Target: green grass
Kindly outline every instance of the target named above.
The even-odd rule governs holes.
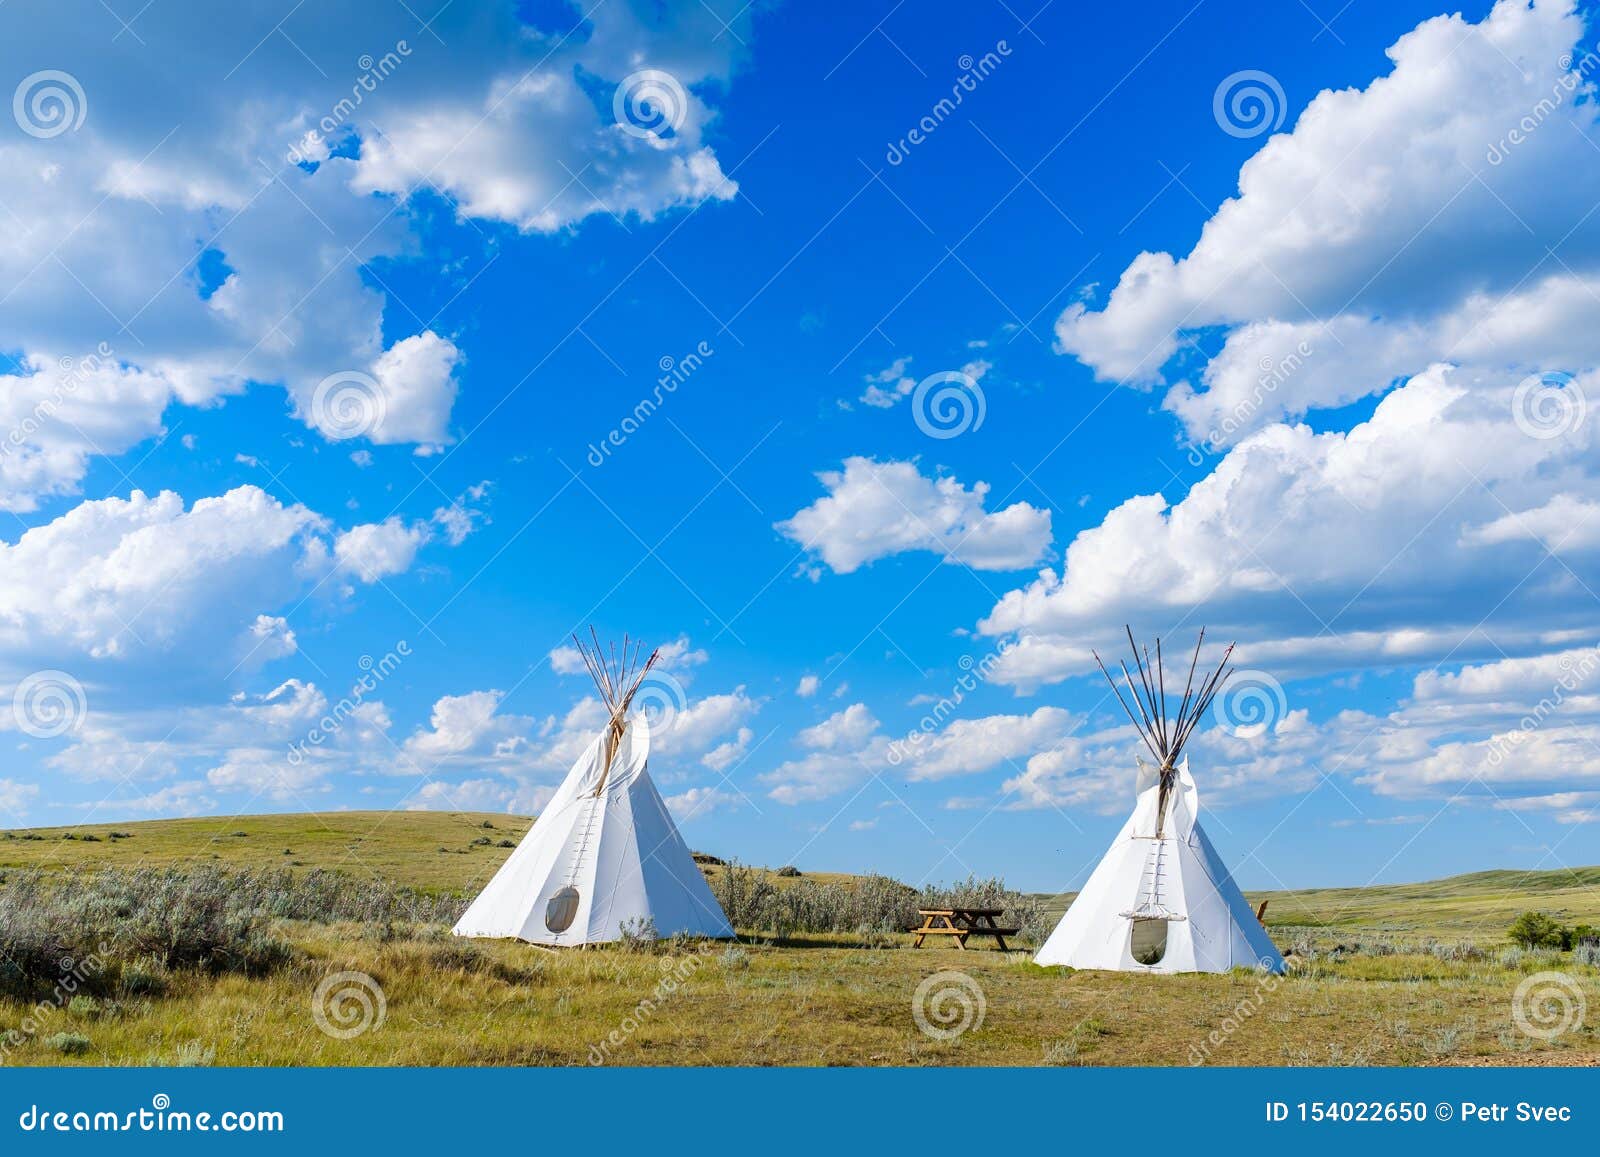
[[[1600,973],[1565,954],[1500,960],[1506,928],[1519,911],[1538,907],[1564,920],[1600,923],[1600,868],[1553,872],[1490,871],[1427,883],[1266,893],[1269,927],[1282,947],[1298,941],[1318,950],[1281,981],[1248,974],[1167,977],[1041,969],[1021,953],[910,947],[908,936],[859,937],[809,934],[778,943],[752,929],[730,956],[724,944],[662,946],[656,954],[608,949],[555,953],[519,943],[456,942],[440,926],[279,923],[274,931],[293,947],[291,963],[262,977],[174,971],[161,992],[124,991],[39,1012],[15,999],[0,999],[0,1032],[36,1022],[4,1060],[24,1064],[586,1064],[597,1057],[614,1064],[1190,1064],[1552,1064],[1600,1064]],[[75,868],[208,863],[229,867],[321,867],[437,892],[471,890],[497,868],[530,821],[497,815],[422,812],[267,816],[107,825],[0,834],[0,867]],[[1512,994],[1527,974],[1552,969],[1566,973],[1591,1010],[1588,1021],[1548,1043],[1519,1032],[1512,1019]],[[372,976],[387,1005],[383,1023],[346,1040],[322,1032],[310,1013],[319,981],[343,970]],[[951,1041],[920,1032],[912,1013],[917,985],[941,970],[960,970],[983,996],[983,1023]],[[1485,950],[1470,959],[1443,959],[1425,950],[1434,941],[1473,941]],[[658,986],[675,968],[688,970],[680,986],[663,997]]]
[[[533,818],[493,813],[451,812],[361,812],[355,811],[149,821],[0,831],[0,868],[58,868],[135,867],[207,862],[226,867],[329,869],[432,892],[470,891],[484,883],[512,852],[497,845],[504,840],[518,842],[531,826]],[[844,872],[806,872],[803,878],[823,883],[850,879]],[[704,873],[714,881],[722,869],[708,864]],[[774,876],[773,883],[782,888],[794,879]]]
[[[1475,940],[1484,944],[1506,944],[1504,932],[1518,914],[1533,908],[1544,911],[1565,923],[1600,923],[1600,867],[1540,871],[1492,870],[1418,883],[1372,885],[1364,888],[1335,888],[1245,892],[1253,908],[1267,900],[1265,923],[1280,938],[1302,932],[1320,941],[1379,937],[1412,942],[1427,940]],[[1065,893],[1046,898],[1053,916],[1064,912],[1074,893]]]
[[[1600,867],[1542,871],[1491,870],[1422,883],[1378,885],[1366,888],[1320,889],[1251,893],[1252,903],[1269,900],[1266,921],[1269,928],[1296,925],[1319,928],[1331,934],[1361,935],[1382,932],[1411,938],[1472,939],[1500,942],[1505,929],[1519,913],[1529,909],[1543,910],[1567,922],[1595,922],[1600,913]]]
[[[53,868],[135,867],[207,862],[229,867],[331,869],[429,891],[458,891],[486,881],[511,852],[495,845],[501,840],[519,841],[533,823],[530,818],[494,814],[419,811],[268,815],[23,829],[0,833],[0,867]],[[472,842],[487,838],[487,845]]]

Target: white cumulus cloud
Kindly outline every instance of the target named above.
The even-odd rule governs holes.
[[[867,457],[846,458],[843,471],[828,471],[817,475],[829,494],[777,525],[778,532],[818,553],[835,573],[848,574],[875,560],[910,551],[934,552],[948,561],[981,570],[1016,570],[1035,564],[1045,556],[1051,541],[1051,512],[1020,501],[991,513],[984,508],[990,485],[981,481],[968,488],[952,477],[928,478],[910,461],[879,462]]]

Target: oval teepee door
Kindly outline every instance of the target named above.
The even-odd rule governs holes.
[[[1137,963],[1149,967],[1159,964],[1165,955],[1167,945],[1168,921],[1164,919],[1138,918],[1133,921],[1129,945],[1130,954]]]
[[[579,894],[576,888],[569,885],[556,892],[547,903],[545,925],[550,932],[559,934],[567,930],[572,924],[576,916],[579,904]]]

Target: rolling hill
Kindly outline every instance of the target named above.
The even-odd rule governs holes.
[[[0,832],[0,868],[71,868],[159,866],[203,862],[239,867],[335,870],[435,892],[472,891],[490,877],[533,823],[529,817],[463,812],[360,812],[352,811],[144,821],[132,823],[22,829]],[[1248,893],[1252,903],[1268,900],[1266,922],[1273,927],[1304,927],[1331,934],[1497,939],[1517,913],[1535,907],[1569,921],[1600,923],[1600,867],[1540,871],[1490,870],[1428,882]],[[849,874],[808,872],[804,878],[821,881],[849,880]],[[1064,911],[1070,893],[1050,898]]]

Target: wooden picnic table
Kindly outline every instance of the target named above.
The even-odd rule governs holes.
[[[924,938],[928,936],[950,936],[955,938],[957,947],[964,950],[966,941],[970,936],[993,936],[1002,951],[1009,951],[1004,937],[1018,934],[1019,928],[999,926],[996,919],[1004,914],[1003,908],[952,907],[946,908],[917,910],[924,920],[921,926],[910,930],[915,934],[914,948],[922,946]]]

